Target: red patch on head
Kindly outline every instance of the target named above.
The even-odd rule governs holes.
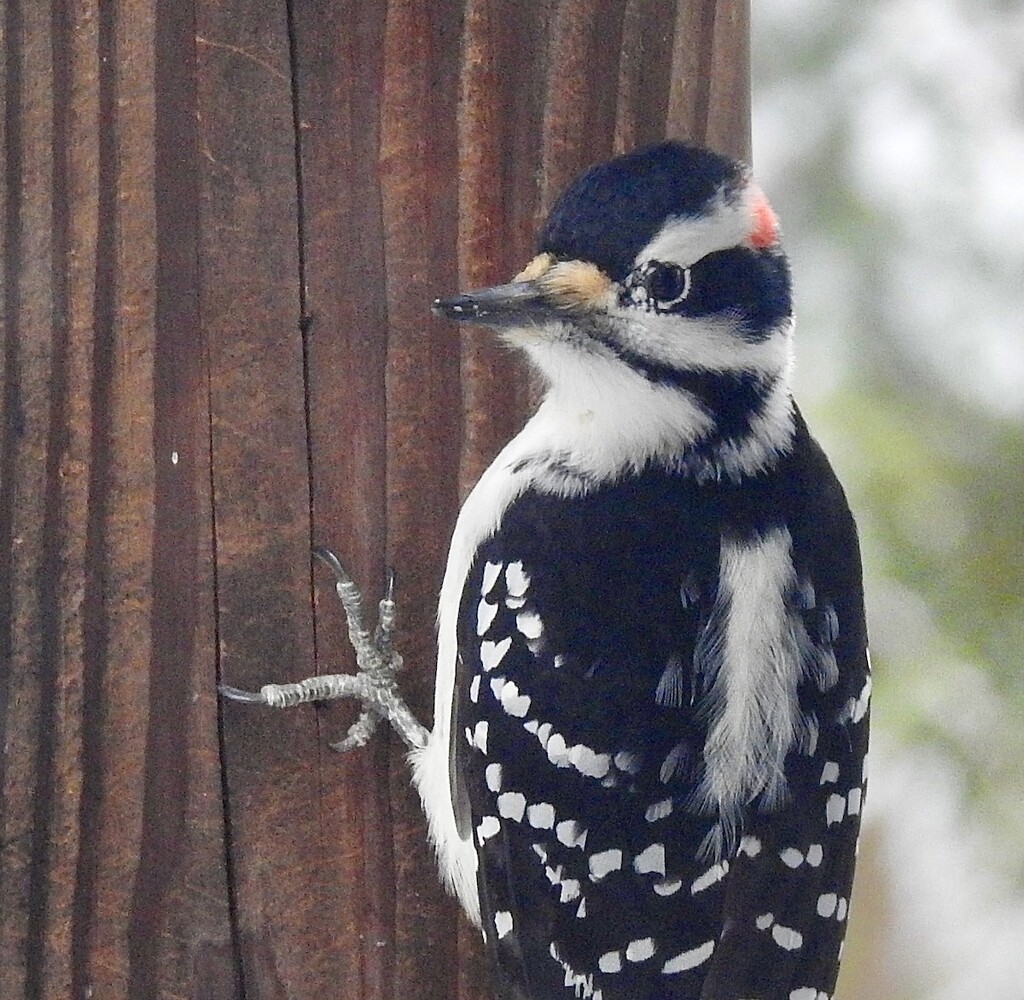
[[[752,226],[748,238],[749,244],[755,248],[759,249],[774,245],[778,240],[778,223],[775,214],[763,193],[758,190],[753,197],[751,210]]]

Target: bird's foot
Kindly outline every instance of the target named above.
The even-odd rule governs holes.
[[[227,686],[220,686],[220,693],[228,699],[283,708],[308,702],[354,697],[362,702],[363,710],[343,740],[331,745],[333,749],[344,751],[365,745],[381,719],[387,719],[409,748],[420,748],[426,744],[428,732],[415,718],[398,691],[397,674],[402,669],[402,657],[393,647],[396,613],[393,589],[393,574],[389,579],[386,594],[380,602],[377,627],[372,634],[363,624],[361,592],[332,551],[319,546],[312,553],[333,572],[336,581],[335,588],[345,610],[350,641],[356,653],[357,673],[314,676],[293,684],[266,684],[257,692],[250,692]]]

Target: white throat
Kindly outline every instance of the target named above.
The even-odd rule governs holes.
[[[566,496],[654,465],[693,475],[699,482],[723,479],[741,479],[761,471],[789,449],[794,427],[790,382],[792,356],[788,326],[773,337],[773,365],[759,365],[750,372],[758,376],[774,371],[779,375],[752,418],[745,436],[727,441],[699,456],[693,451],[715,433],[715,417],[692,395],[676,386],[654,382],[610,354],[584,350],[567,339],[535,335],[518,341],[550,384],[540,407],[516,440],[535,455],[536,488]],[[723,367],[723,375],[746,369]]]

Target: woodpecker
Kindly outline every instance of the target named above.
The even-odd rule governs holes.
[[[865,781],[870,675],[856,528],[841,486],[792,399],[792,286],[774,212],[745,165],[704,149],[670,141],[593,166],[559,198],[540,233],[536,255],[510,283],[434,301],[436,314],[489,328],[528,357],[546,384],[540,407],[479,480],[458,516],[441,589],[433,730],[419,728],[396,693],[389,593],[376,642],[360,623],[357,591],[332,556],[361,668],[360,675],[268,688],[248,698],[273,704],[343,694],[361,697],[367,710],[344,745],[364,742],[376,718],[389,718],[404,735],[443,878],[485,937],[499,996],[511,1000],[831,1000],[846,926]]]

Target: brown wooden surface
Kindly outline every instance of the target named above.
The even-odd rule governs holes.
[[[458,331],[429,316],[433,296],[509,277],[530,257],[535,229],[558,191],[585,165],[669,133],[745,154],[749,120],[746,2],[637,0],[400,0],[120,0],[5,0],[3,7],[2,295],[0,505],[0,998],[367,1000],[488,996],[477,936],[439,889],[400,745],[382,733],[368,749],[339,758],[326,747],[354,717],[350,706],[276,712],[218,703],[218,681],[246,687],[351,667],[338,607],[308,553],[312,542],[334,546],[375,600],[389,564],[397,569],[409,701],[430,722],[435,595],[459,498],[527,413],[531,390],[520,366],[480,331]]]

